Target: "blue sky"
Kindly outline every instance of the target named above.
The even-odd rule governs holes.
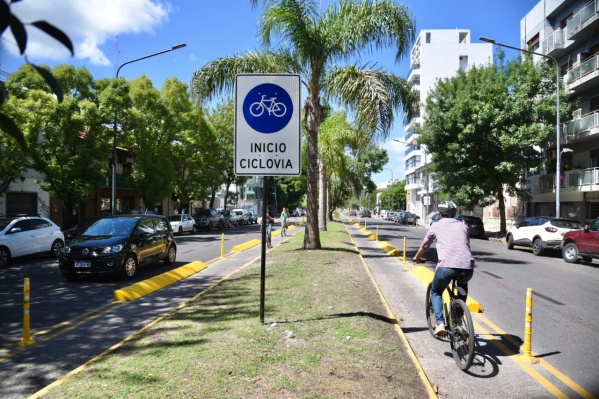
[[[131,80],[144,74],[149,77],[157,88],[161,88],[165,79],[175,77],[188,84],[194,71],[213,59],[232,55],[236,52],[249,49],[261,49],[256,34],[260,8],[252,9],[249,0],[22,0],[11,7],[24,23],[43,19],[63,29],[75,44],[75,58],[71,56],[61,45],[32,28],[28,30],[29,42],[26,54],[31,62],[53,66],[65,63],[86,67],[95,78],[114,77],[118,66],[128,61],[164,50],[181,43],[186,43],[186,47],[124,66],[118,75]],[[472,42],[479,42],[478,37],[487,36],[504,43],[519,46],[520,38],[520,21],[539,0],[406,0],[397,2],[406,5],[416,20],[417,33],[422,29],[471,29]],[[393,170],[393,178],[404,179],[404,145],[392,141],[393,138],[403,138],[405,134],[402,120],[398,118],[388,140],[380,145],[389,151],[390,161],[385,167]],[[0,70],[10,73],[16,71],[25,61],[17,53],[13,38],[6,31],[3,37],[0,58]],[[384,68],[406,78],[409,72],[409,57],[395,64],[393,51],[388,51],[363,55],[362,60],[375,61]],[[373,177],[376,185],[391,179],[391,172],[386,169]],[[517,57],[517,52],[507,50],[508,58]],[[325,8],[332,0],[321,0],[321,8]]]

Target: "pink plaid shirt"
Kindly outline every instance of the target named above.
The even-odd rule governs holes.
[[[448,217],[444,217],[430,227],[420,247],[427,250],[436,239],[436,248],[439,261],[436,268],[445,267],[465,269],[472,269],[474,266],[474,260],[471,254],[469,234],[468,227],[461,221]]]

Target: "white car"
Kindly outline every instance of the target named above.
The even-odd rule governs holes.
[[[238,215],[239,219],[239,223],[240,223],[243,225],[248,225],[249,223],[249,217],[247,211],[243,209],[232,209],[232,212],[234,212]]]
[[[47,253],[53,257],[58,257],[64,245],[65,240],[64,235],[58,226],[49,219],[44,217],[34,216],[21,216],[23,217],[5,218],[0,218],[0,267],[7,266],[10,262],[11,258],[40,253]]]
[[[550,249],[560,249],[562,239],[565,233],[574,230],[582,230],[582,225],[577,221],[569,219],[557,219],[554,217],[529,217],[512,226],[506,233],[506,241],[508,249],[513,249],[514,245],[532,247],[532,251],[535,256],[542,255],[545,250]]]
[[[178,235],[182,235],[183,233],[188,232],[192,234],[196,234],[196,228],[195,219],[191,215],[187,214],[177,214],[168,216],[168,219],[170,223],[174,233]]]

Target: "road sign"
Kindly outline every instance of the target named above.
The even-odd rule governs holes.
[[[236,78],[235,117],[235,166],[234,170],[236,175],[267,176],[297,175],[301,174],[301,133],[300,128],[301,116],[300,97],[301,83],[299,75],[283,74],[238,74]]]

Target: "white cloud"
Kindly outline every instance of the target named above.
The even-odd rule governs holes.
[[[110,65],[109,61],[100,47],[108,40],[120,34],[154,33],[154,29],[168,20],[168,16],[171,11],[171,5],[157,0],[26,0],[21,2],[14,3],[11,7],[12,11],[24,23],[40,20],[44,20],[52,24],[65,32],[73,42],[76,58],[87,59],[92,65]],[[63,45],[51,37],[33,27],[29,26],[27,30],[28,38],[26,54],[31,61],[37,62],[47,60],[61,60],[69,57],[69,53]],[[5,47],[14,55],[18,55],[18,47],[14,45]],[[9,32],[4,39],[14,44],[14,39]]]

